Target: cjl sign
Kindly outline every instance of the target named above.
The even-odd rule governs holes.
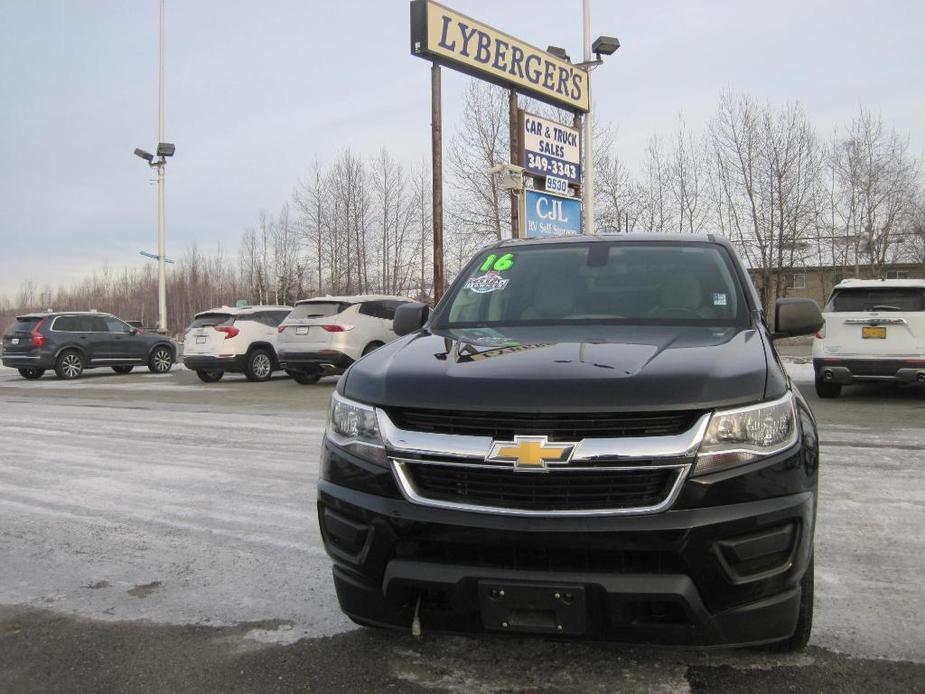
[[[576,235],[581,233],[581,204],[579,200],[557,196],[535,190],[528,190],[524,191],[526,212],[526,237],[530,238],[554,236]]]

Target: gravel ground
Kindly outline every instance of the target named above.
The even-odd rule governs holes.
[[[816,625],[810,649],[796,656],[774,656],[758,651],[698,651],[426,634],[420,643],[405,634],[358,631],[338,611],[314,514],[314,490],[325,407],[334,380],[304,388],[285,378],[254,385],[234,376],[208,387],[183,370],[159,377],[141,371],[124,377],[95,371],[77,382],[25,382],[13,370],[0,371],[0,691],[650,691],[925,691],[925,596],[919,579],[924,572],[925,448],[921,426],[925,403],[921,390],[849,387],[838,401],[816,401],[805,364],[792,364],[792,374],[813,405],[820,422],[823,456],[817,546]]]

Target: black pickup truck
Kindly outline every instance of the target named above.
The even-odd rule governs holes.
[[[776,337],[812,334],[823,322],[812,300],[779,300],[772,334],[746,270],[729,243],[713,236],[648,234],[505,241],[483,250],[464,268],[432,313],[422,303],[399,306],[393,326],[402,337],[356,362],[338,382],[325,435],[317,507],[326,549],[334,561],[334,581],[341,608],[361,625],[474,632],[533,633],[639,642],[702,645],[772,644],[775,649],[803,648],[811,632],[813,600],[813,540],[817,493],[818,447],[814,417],[788,377],[772,344]]]

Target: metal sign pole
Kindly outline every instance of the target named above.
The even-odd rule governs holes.
[[[433,181],[432,204],[434,254],[433,263],[433,281],[434,303],[438,302],[443,295],[445,283],[444,272],[443,231],[443,192],[442,169],[442,125],[441,102],[441,78],[440,65],[433,61],[431,75],[432,101],[432,173]]]

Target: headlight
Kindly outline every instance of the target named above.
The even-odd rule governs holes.
[[[716,411],[712,416],[702,443],[694,470],[693,475],[705,474],[751,462],[760,458],[781,452],[791,447],[797,440],[797,430],[794,398],[791,392],[784,397],[774,401],[736,409]]]
[[[359,457],[382,464],[387,464],[384,445],[379,430],[376,413],[373,407],[347,399],[335,392],[332,397],[326,434],[329,440]]]

